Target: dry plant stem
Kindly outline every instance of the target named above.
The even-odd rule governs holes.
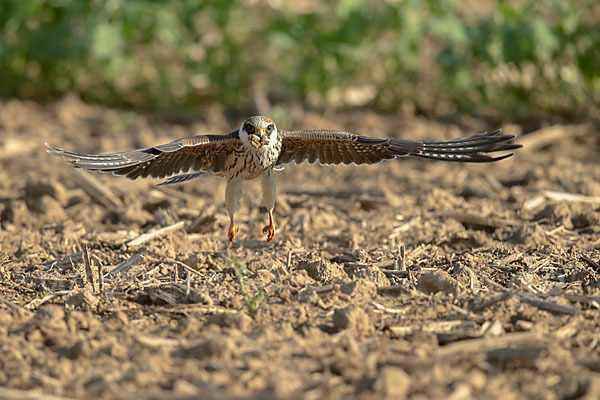
[[[504,292],[489,299],[479,304],[472,307],[471,306],[471,311],[480,311],[492,305],[505,300],[509,298],[511,294]]]
[[[131,241],[126,244],[127,247],[133,247],[138,246],[157,237],[159,237],[180,229],[184,227],[184,221],[180,221],[176,223],[169,226],[164,227],[155,231],[143,234],[137,238]]]
[[[452,218],[463,224],[476,225],[496,229],[506,226],[517,225],[519,224],[519,221],[508,220],[495,217],[484,216],[472,213],[461,211],[449,211],[440,214],[441,217]]]
[[[32,390],[22,390],[3,387],[0,387],[0,398],[7,400],[69,400],[69,398],[65,397],[56,396],[45,393],[40,393],[36,391]]]
[[[120,210],[123,209],[123,204],[117,196],[105,185],[97,178],[91,174],[80,170],[75,169],[73,172],[73,176],[76,183],[97,202],[103,205],[107,208]]]
[[[588,196],[577,194],[563,192],[549,191],[544,191],[543,195],[551,200],[560,201],[578,202],[594,204],[600,204],[600,196]]]
[[[199,271],[195,269],[180,261],[176,260],[172,260],[169,262],[172,262],[183,268],[185,270],[190,273],[199,275],[200,276],[202,275]]]
[[[83,244],[83,256],[85,267],[86,276],[86,280],[88,284],[91,284],[92,290],[94,293],[97,292],[97,288],[94,271],[92,269],[90,261],[88,249],[87,244]]]
[[[441,348],[436,351],[435,356],[444,358],[462,354],[475,353],[486,351],[497,348],[530,344],[534,344],[538,345],[545,342],[544,336],[537,332],[516,332],[497,337],[480,338],[462,341],[450,344]]]
[[[567,138],[579,136],[585,134],[587,129],[585,125],[564,126],[562,125],[552,125],[554,126],[547,127],[520,137],[516,141],[516,143],[523,145],[522,152],[532,152],[541,148],[559,143]]]
[[[521,301],[545,311],[549,311],[549,312],[566,314],[570,315],[574,315],[577,313],[577,309],[567,306],[560,305],[553,302],[537,299],[534,298],[529,295],[522,295],[518,294],[511,290],[504,287],[493,281],[488,278],[484,278],[484,281],[489,285],[494,287],[510,296],[513,296]]]
[[[144,259],[143,254],[142,256],[140,253],[136,253],[128,259],[122,262],[116,267],[105,275],[105,277],[109,275],[115,275],[119,273],[124,273],[126,272],[132,267],[136,264]]]

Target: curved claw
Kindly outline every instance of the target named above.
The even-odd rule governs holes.
[[[275,229],[273,224],[269,224],[263,228],[263,233],[266,233],[267,235],[266,240],[267,242],[271,242],[274,237]]]
[[[239,229],[240,228],[236,225],[230,225],[228,233],[228,238],[230,242],[233,242]]]

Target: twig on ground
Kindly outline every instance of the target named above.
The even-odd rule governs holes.
[[[456,211],[452,210],[452,211],[443,212],[438,215],[440,217],[450,218],[454,219],[463,224],[480,226],[492,229],[497,229],[506,226],[511,226],[516,225],[520,222],[514,220],[510,220],[496,217],[485,216],[463,211]]]
[[[127,247],[131,247],[138,246],[157,237],[165,235],[173,231],[175,231],[184,227],[184,220],[176,223],[159,229],[152,232],[149,232],[141,235],[137,238],[131,241],[126,244]]]
[[[407,311],[403,309],[392,308],[386,307],[381,304],[374,301],[372,301],[372,305],[378,310],[383,312],[395,314],[405,313]]]
[[[123,209],[123,204],[119,198],[105,185],[98,179],[91,174],[75,169],[73,172],[73,176],[76,183],[97,202],[110,209]]]
[[[581,202],[585,203],[600,204],[600,196],[587,196],[579,194],[568,193],[564,192],[549,191],[545,191],[541,193],[546,197],[552,200],[559,201]]]
[[[496,337],[486,337],[461,341],[444,346],[438,349],[435,354],[438,357],[444,358],[467,353],[476,353],[483,352],[494,349],[512,346],[517,346],[529,344],[537,344],[544,343],[546,338],[540,333],[533,331],[528,332],[516,332]]]
[[[581,124],[570,126],[556,125],[543,128],[524,136],[520,136],[515,142],[524,146],[521,152],[531,152],[543,147],[556,144],[568,137],[585,135],[589,128],[585,125]]]
[[[592,267],[596,272],[600,272],[600,265],[596,262],[590,258],[583,254],[581,254],[580,257]]]
[[[520,300],[526,303],[534,306],[542,310],[551,312],[571,315],[575,315],[577,313],[577,309],[572,307],[561,305],[551,302],[534,298],[529,296],[521,296]]]
[[[144,258],[140,253],[136,253],[128,259],[122,262],[116,267],[103,276],[105,276],[105,277],[109,275],[115,275],[119,273],[124,273],[128,271],[132,266],[145,259]]]
[[[172,262],[181,267],[187,271],[193,274],[196,274],[200,276],[202,275],[201,272],[194,268],[193,268],[182,262],[177,260],[169,260],[169,262]]]
[[[86,283],[91,284],[92,290],[93,293],[97,292],[97,287],[94,273],[91,266],[87,244],[83,244],[83,258],[85,267],[86,279]]]
[[[470,307],[470,310],[475,312],[480,311],[492,305],[505,300],[509,298],[511,294],[504,292],[500,294],[495,296],[494,296],[487,300],[477,305]]]
[[[292,257],[292,250],[289,250],[287,256],[286,267],[286,271],[289,272],[290,270],[291,263]]]
[[[505,293],[509,296],[514,297],[521,301],[543,310],[555,313],[559,313],[571,315],[575,315],[577,313],[577,309],[567,306],[560,305],[549,301],[537,299],[529,295],[523,295],[516,293],[512,290],[508,289],[497,283],[488,278],[484,278],[484,281],[489,285]]]

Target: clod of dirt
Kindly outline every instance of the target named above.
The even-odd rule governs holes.
[[[571,218],[572,224],[574,229],[581,229],[596,226],[600,223],[600,213],[596,212],[590,206],[587,210],[583,210],[575,213]]]
[[[295,299],[301,303],[314,305],[318,303],[320,299],[318,295],[314,289],[312,288],[303,288],[305,289],[301,289],[295,297]]]
[[[353,271],[348,274],[351,279],[356,280],[361,279],[369,281],[373,283],[377,286],[386,286],[390,285],[390,282],[386,276],[381,270],[373,268],[361,268]]]
[[[72,360],[76,359],[83,356],[90,356],[92,352],[92,349],[88,341],[84,340],[79,340],[70,346],[59,350],[58,353]]]
[[[459,284],[457,280],[453,278],[446,272],[442,270],[438,270],[422,275],[417,282],[417,288],[421,291],[429,294],[433,294],[439,292],[443,292],[457,294],[459,290]]]
[[[51,180],[49,181],[28,181],[24,189],[26,199],[28,204],[32,204],[38,199],[46,195],[51,197],[58,201],[63,206],[67,205],[69,198],[69,193],[65,187],[59,182],[55,180]]]
[[[387,398],[404,398],[410,389],[411,379],[402,369],[390,366],[386,366],[380,370],[374,384],[374,389],[377,393],[382,395]]]
[[[48,195],[44,195],[38,199],[32,204],[29,206],[32,210],[41,214],[44,214],[48,221],[57,222],[68,220],[68,218],[63,208],[58,201]]]
[[[366,335],[372,332],[373,328],[368,314],[361,308],[354,305],[348,306],[348,307],[336,309],[333,315],[333,324],[337,332],[347,329],[355,330],[357,333]]]
[[[340,288],[341,292],[350,296],[356,301],[360,301],[360,302],[372,300],[377,294],[377,288],[374,282],[365,279],[358,279],[348,283],[342,284]]]
[[[571,219],[571,210],[569,206],[563,203],[555,203],[553,204],[549,204],[540,211],[534,216],[534,221],[548,220],[556,225],[562,225],[568,229],[572,229],[573,225]]]
[[[20,226],[28,225],[31,221],[31,214],[27,206],[24,201],[20,200],[16,200],[5,203],[4,208],[0,212],[0,222],[2,223],[2,227],[5,228],[8,224],[12,224]]]
[[[221,358],[229,358],[234,351],[234,344],[231,339],[224,337],[215,337],[217,338],[210,339],[203,342],[186,348],[181,350],[180,355],[184,357],[192,357],[202,359],[214,357]]]
[[[296,268],[300,270],[306,270],[309,276],[317,282],[328,283],[335,280],[342,280],[348,277],[347,276],[342,267],[337,264],[333,263],[321,258],[311,258],[307,260],[301,260],[298,264]]]
[[[515,329],[518,331],[528,331],[533,329],[534,327],[534,323],[529,321],[523,320],[517,320],[514,325],[515,325]]]
[[[201,395],[200,388],[197,386],[183,379],[177,379],[173,385],[173,391],[176,396],[197,396]]]
[[[65,304],[79,309],[90,310],[95,309],[99,302],[99,299],[92,294],[88,289],[84,289],[84,290],[70,294],[67,298]]]
[[[53,304],[46,304],[39,308],[36,314],[38,325],[41,329],[46,330],[60,332],[67,330],[67,325],[65,321],[65,312],[62,306],[57,305]]]
[[[510,241],[517,244],[539,245],[546,244],[548,240],[547,236],[544,230],[539,224],[531,223],[525,223],[517,228],[508,239]]]
[[[209,317],[206,324],[212,325],[216,325],[222,328],[236,328],[242,331],[248,331],[251,323],[251,318],[243,313],[218,313],[220,314],[215,314]]]

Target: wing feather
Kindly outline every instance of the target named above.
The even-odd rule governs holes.
[[[132,179],[151,176],[157,178],[163,178],[174,174],[186,172],[190,170],[217,173],[223,171],[227,157],[231,154],[235,146],[239,142],[237,130],[225,135],[200,135],[181,139],[161,145],[148,148],[116,153],[93,155],[95,154],[81,154],[68,151],[46,144],[49,153],[63,158],[76,167],[92,171],[112,173],[116,175],[122,175]]]
[[[282,151],[276,165],[282,165],[293,161],[298,164],[306,161],[312,163],[317,161],[321,164],[374,164],[384,161],[408,156],[447,161],[468,162],[491,162],[500,160],[511,156],[512,154],[493,156],[488,153],[511,151],[522,146],[510,143],[515,135],[501,135],[501,130],[486,132],[466,138],[458,138],[445,141],[416,141],[363,136],[341,131],[331,130],[311,130],[291,131],[279,130],[282,137]]]

